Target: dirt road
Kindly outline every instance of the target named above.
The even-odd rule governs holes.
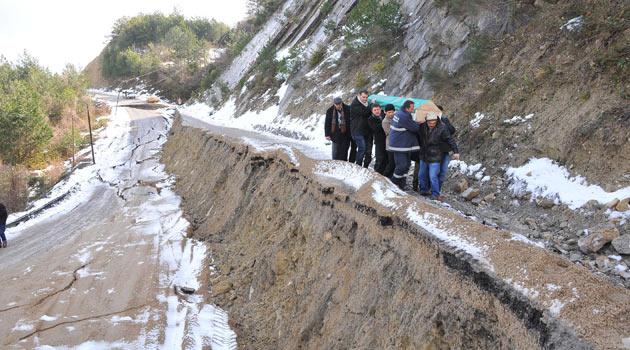
[[[49,348],[63,348],[81,345],[87,348],[208,348],[232,348],[236,345],[234,333],[227,327],[227,314],[205,302],[209,299],[198,277],[203,269],[208,269],[206,248],[202,243],[185,238],[189,223],[182,217],[179,197],[168,188],[173,182],[164,171],[157,157],[168,131],[171,121],[163,111],[120,108],[107,128],[118,128],[116,132],[105,133],[96,146],[97,164],[77,171],[72,194],[60,205],[9,231],[9,248],[0,250],[0,269],[2,276],[0,299],[0,347],[14,349]],[[174,292],[174,285],[191,287],[197,290],[193,295]]]

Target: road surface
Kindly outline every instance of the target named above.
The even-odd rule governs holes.
[[[207,302],[211,299],[204,285],[209,274],[200,272],[210,269],[204,244],[186,238],[188,226],[179,207],[180,199],[169,188],[172,182],[159,162],[158,153],[166,138],[171,121],[164,111],[124,107],[119,109],[107,128],[119,127],[117,132],[105,133],[97,142],[97,163],[72,175],[79,178],[69,197],[57,207],[43,212],[37,217],[9,231],[9,248],[0,250],[0,269],[2,276],[0,299],[0,348],[14,349],[83,347],[88,348],[162,348],[166,349],[235,348],[235,334],[227,327],[227,315]],[[197,291],[191,295],[176,292],[175,285],[192,287]]]

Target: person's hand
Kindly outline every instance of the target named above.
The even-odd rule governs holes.
[[[326,140],[329,141],[331,141],[331,137],[330,136],[326,136]]]
[[[454,153],[452,159],[455,160],[459,161],[460,159],[460,154],[458,153],[455,154]]]

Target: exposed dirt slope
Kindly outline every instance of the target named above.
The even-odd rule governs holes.
[[[390,196],[387,201],[375,201],[376,188],[389,188],[387,181],[373,174],[356,192],[338,182],[314,175],[314,169],[323,164],[333,167],[337,162],[315,163],[299,155],[299,166],[294,165],[284,150],[261,152],[235,141],[183,125],[178,120],[173,128],[162,159],[170,172],[179,176],[176,187],[193,227],[193,235],[210,243],[219,274],[211,279],[214,301],[228,309],[242,348],[398,348],[421,349],[464,348],[617,348],[630,333],[630,292],[591,275],[588,271],[532,245],[519,241],[510,233],[493,229],[467,219],[453,211],[437,208],[424,201],[403,194]],[[457,242],[468,242],[481,250],[475,257],[445,243],[443,233]],[[415,224],[409,211],[418,212],[425,220]]]

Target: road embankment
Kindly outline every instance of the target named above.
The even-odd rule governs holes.
[[[241,348],[399,348],[406,349],[477,348],[556,349],[621,348],[630,335],[630,293],[542,249],[518,234],[493,229],[449,209],[400,192],[381,176],[350,164],[336,161],[314,161],[282,145],[261,147],[208,130],[187,126],[177,119],[161,156],[168,172],[177,176],[176,191],[183,199],[183,208],[192,226],[192,236],[210,243],[213,260],[218,269],[209,276],[214,301],[228,311]]]

